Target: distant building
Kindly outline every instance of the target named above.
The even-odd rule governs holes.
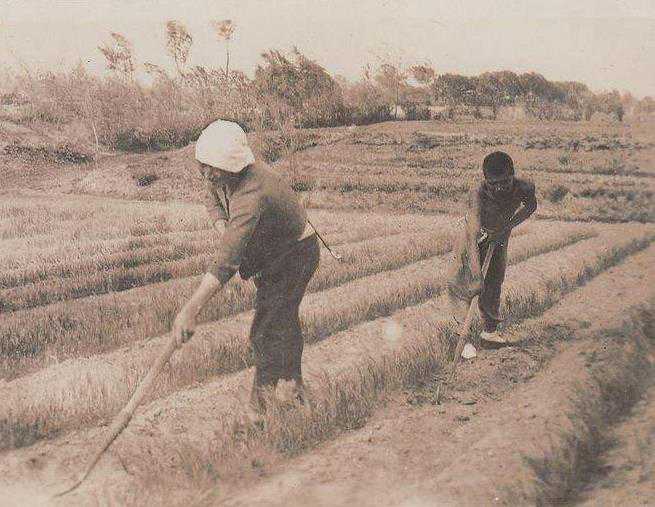
[[[394,110],[396,111],[392,110],[392,117],[399,120],[404,120],[407,116],[407,114],[404,108],[400,105],[396,105]]]
[[[502,120],[523,120],[527,119],[528,115],[523,105],[511,105],[509,106],[502,106],[498,108],[497,113],[497,119]]]
[[[442,105],[429,105],[428,108],[431,118],[436,118],[442,116],[446,114],[449,108],[448,106]]]

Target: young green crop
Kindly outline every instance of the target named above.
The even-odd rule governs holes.
[[[18,392],[27,405],[12,396],[12,413],[6,420],[6,430],[23,439],[40,438],[43,428],[54,431],[106,416],[115,411],[124,403],[132,389],[145,372],[167,338],[162,337],[131,345],[126,349],[103,356],[66,362],[61,365],[7,384],[6,397]],[[374,274],[331,289],[309,295],[300,309],[307,344],[357,324],[427,300],[438,294],[445,282],[446,258],[430,257],[394,271]],[[251,314],[247,313],[212,324],[200,327],[190,345],[174,358],[170,366],[159,378],[154,392],[161,396],[185,385],[242,368],[251,363],[246,335]],[[370,269],[378,271],[381,264],[400,255],[422,250],[426,256],[447,252],[449,245],[448,238],[431,243],[429,235],[413,239],[398,237],[396,244],[367,244],[367,249],[346,253],[346,259],[353,258],[365,269],[373,261],[378,263]],[[514,264],[529,256],[560,248],[590,236],[590,231],[571,228],[566,232],[548,226],[540,228],[539,234],[523,236],[514,241],[509,260]],[[388,252],[390,257],[375,259],[375,249],[379,252]],[[333,263],[332,268],[339,269],[340,264]]]
[[[295,451],[325,436],[336,428],[359,424],[384,393],[424,378],[446,361],[452,336],[448,315],[435,299],[394,314],[394,319],[404,332],[392,341],[385,331],[387,321],[369,322],[343,332],[306,350],[305,368],[312,382],[313,408],[306,410],[272,410],[267,417],[266,430],[235,434],[233,430],[241,418],[243,390],[248,384],[253,371],[246,371],[225,377],[191,390],[185,390],[148,406],[132,423],[135,428],[147,428],[146,432],[137,431],[127,434],[115,444],[118,454],[131,449],[138,454],[159,456],[157,462],[147,461],[147,472],[160,475],[193,462],[197,466],[218,465],[223,472],[238,459],[262,446]],[[625,257],[649,245],[654,235],[644,236],[644,230],[616,231],[532,258],[540,250],[527,248],[521,254],[531,259],[521,265],[520,273],[532,276],[518,276],[514,268],[510,268],[504,311],[513,320],[533,316],[554,304],[566,293]],[[83,432],[81,437],[73,437],[71,446],[75,448],[77,438],[86,439]],[[176,428],[184,427],[184,437],[180,438]]]
[[[196,278],[185,278],[138,288],[122,292],[96,296],[7,314],[0,325],[0,349],[4,358],[0,363],[8,376],[14,376],[20,372],[37,367],[53,356],[62,359],[79,355],[103,352],[140,339],[167,331],[178,309],[198,283]],[[345,262],[339,265],[326,256],[310,285],[310,291],[319,290],[372,272],[376,269],[390,269],[419,259],[440,247],[438,242],[430,243],[427,249],[417,246],[406,237],[390,237],[341,248]],[[254,290],[250,282],[244,283],[234,278],[201,315],[198,321],[205,322],[223,318],[251,307]],[[375,231],[367,228],[354,228],[343,235],[352,238],[363,231],[368,234]],[[432,233],[415,233],[429,237]],[[399,249],[395,246],[406,243]],[[183,265],[187,260],[177,262]]]

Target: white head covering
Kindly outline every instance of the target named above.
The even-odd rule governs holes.
[[[238,173],[245,167],[255,161],[252,151],[249,147],[245,133],[237,123],[221,120],[217,120],[203,130],[195,146],[195,158],[200,162],[231,173]]]

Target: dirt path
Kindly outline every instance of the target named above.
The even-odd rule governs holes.
[[[635,406],[629,418],[614,428],[610,435],[610,448],[600,460],[598,473],[580,495],[580,504],[586,506],[624,506],[651,505],[655,504],[655,387],[651,386],[648,392]]]
[[[583,288],[571,294],[542,316],[527,322],[514,332],[516,339],[525,338],[535,326],[576,335],[576,341],[537,342],[527,347],[514,347],[493,351],[482,351],[478,359],[460,369],[457,388],[442,405],[435,405],[435,385],[396,397],[363,428],[346,434],[310,453],[258,473],[266,477],[253,485],[251,476],[242,485],[223,485],[222,490],[206,497],[205,505],[474,505],[534,503],[535,471],[525,465],[524,455],[540,456],[549,444],[544,438],[569,424],[565,416],[574,386],[585,379],[597,353],[609,346],[596,338],[599,332],[620,325],[627,307],[654,299],[655,289],[646,281],[654,279],[655,271],[652,262],[654,251],[652,247],[598,277]],[[645,488],[652,488],[652,477]],[[653,414],[652,404],[647,414]]]

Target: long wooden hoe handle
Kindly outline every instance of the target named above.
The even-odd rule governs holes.
[[[470,331],[477,307],[478,296],[475,296],[471,301],[465,320],[458,333],[458,339],[455,351],[455,356],[451,368],[449,379],[449,382],[453,380],[455,375],[457,366]],[[488,247],[485,257],[482,269],[482,282],[483,286],[497,243],[495,242],[491,242]]]
[[[153,364],[147,374],[135,390],[130,400],[116,417],[113,422],[106,437],[83,474],[79,480],[70,488],[54,496],[59,497],[67,494],[71,492],[81,485],[84,480],[88,477],[105,452],[119,435],[126,428],[140,403],[149,390],[158,375],[176,350],[176,346],[175,337],[172,335],[165,348]]]

